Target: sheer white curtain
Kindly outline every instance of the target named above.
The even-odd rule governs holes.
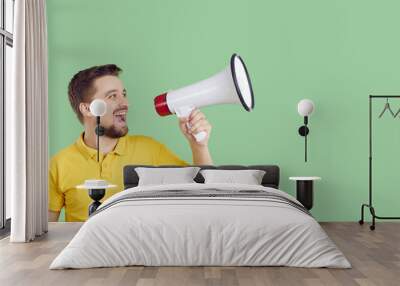
[[[11,189],[11,231],[10,242],[25,242],[30,241],[46,232],[48,227],[47,218],[48,151],[47,100],[48,96],[47,77],[47,37],[45,0],[16,0],[15,4],[14,33],[14,54],[13,93],[11,97],[6,98],[6,187]]]

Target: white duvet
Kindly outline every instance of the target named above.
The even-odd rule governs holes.
[[[111,202],[132,192],[176,190],[203,190],[208,187],[223,191],[260,190],[283,196],[298,203],[293,197],[279,190],[260,186],[248,185],[214,184],[181,184],[171,185],[137,187],[126,190],[111,197],[99,207],[105,209],[91,217],[80,229],[72,240],[50,265],[50,269],[106,267],[135,265],[156,266],[275,266],[316,267],[350,268],[350,264],[342,253],[330,239],[313,217],[288,204],[254,198],[237,198],[233,197],[219,198],[210,197],[158,198],[124,201],[105,207]]]

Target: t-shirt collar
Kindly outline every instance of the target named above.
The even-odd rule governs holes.
[[[83,132],[76,141],[76,145],[80,152],[84,155],[86,159],[92,158],[96,158],[97,154],[97,149],[87,146],[83,140],[84,132]],[[114,150],[109,153],[114,153],[118,155],[124,155],[126,150],[126,135],[118,139],[117,145],[115,146]]]

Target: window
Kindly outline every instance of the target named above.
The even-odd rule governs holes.
[[[0,236],[4,233],[9,231],[10,219],[11,215],[10,206],[11,206],[10,195],[5,189],[5,172],[4,168],[5,144],[5,110],[5,98],[11,95],[11,77],[13,62],[12,54],[13,42],[14,3],[14,0],[0,0],[0,116],[1,120],[0,129]]]

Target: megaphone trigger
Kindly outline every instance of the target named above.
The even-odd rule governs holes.
[[[196,107],[190,106],[182,106],[174,109],[175,114],[179,117],[177,118],[184,118],[189,117],[191,113],[195,108]]]

